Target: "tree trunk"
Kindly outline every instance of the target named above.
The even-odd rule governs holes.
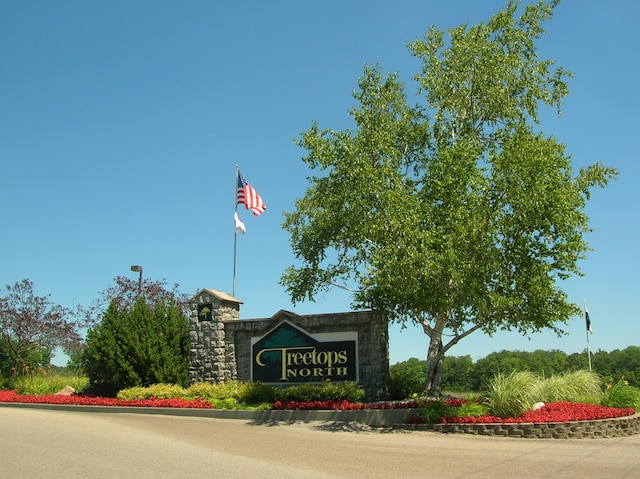
[[[444,328],[445,321],[440,318],[436,321],[435,327],[429,331],[430,341],[427,356],[426,379],[425,385],[428,396],[440,396],[440,383],[442,374],[443,358],[444,357],[442,339],[442,332]]]
[[[427,359],[426,376],[426,390],[429,396],[440,396],[440,385],[442,373],[443,358],[442,349],[442,343],[439,339],[434,341],[433,337],[430,342]]]

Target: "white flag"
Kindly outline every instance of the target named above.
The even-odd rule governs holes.
[[[234,213],[235,229],[235,233],[238,234],[245,234],[246,232],[246,228],[243,222],[241,221],[237,212]]]

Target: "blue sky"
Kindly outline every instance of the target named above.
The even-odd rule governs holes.
[[[305,153],[292,142],[316,120],[323,127],[340,130],[351,125],[347,111],[355,104],[351,95],[365,64],[379,63],[384,71],[398,71],[408,84],[419,66],[405,46],[433,25],[443,29],[486,20],[507,3],[493,0],[398,0],[392,3],[357,0],[291,1],[83,1],[0,1],[0,284],[4,286],[28,277],[37,293],[63,305],[88,304],[119,275],[137,276],[128,269],[134,264],[143,265],[145,277],[178,284],[189,295],[204,287],[231,292],[233,272],[233,221],[236,164],[267,204],[268,210],[259,218],[240,212],[249,232],[238,238],[236,296],[243,301],[242,319],[268,317],[283,308],[305,314],[350,310],[350,294],[337,288],[311,302],[293,306],[278,280],[284,269],[294,262],[282,217],[306,191],[309,171],[300,159]],[[585,276],[564,281],[563,287],[576,304],[587,300],[594,331],[590,339],[591,351],[620,349],[640,343],[637,307],[640,233],[637,192],[640,178],[637,142],[640,73],[638,25],[640,5],[636,0],[566,0],[560,4],[539,45],[541,55],[576,73],[559,119],[552,110],[542,113],[542,129],[566,144],[576,168],[599,161],[619,169],[621,175],[604,190],[595,190],[587,209],[594,231],[587,238],[593,250],[581,265]],[[524,338],[516,333],[500,333],[491,338],[476,332],[456,345],[449,354],[471,356],[474,360],[500,350],[559,349],[571,354],[586,349],[584,317],[576,317],[568,324],[566,337],[543,333]],[[426,355],[428,339],[420,329],[390,327],[390,363]]]

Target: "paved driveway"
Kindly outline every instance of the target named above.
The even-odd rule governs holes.
[[[640,435],[621,438],[582,440],[540,440],[441,434],[429,432],[378,430],[357,424],[323,423],[263,423],[241,420],[120,413],[113,414],[4,407],[0,411],[0,477],[5,478],[207,478],[448,478],[525,478],[529,479],[590,478],[640,478]]]

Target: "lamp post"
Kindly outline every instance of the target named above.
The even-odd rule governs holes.
[[[135,272],[139,272],[138,291],[138,298],[141,294],[142,286],[142,273],[143,269],[142,266],[138,265],[132,265],[131,267],[131,271]]]

